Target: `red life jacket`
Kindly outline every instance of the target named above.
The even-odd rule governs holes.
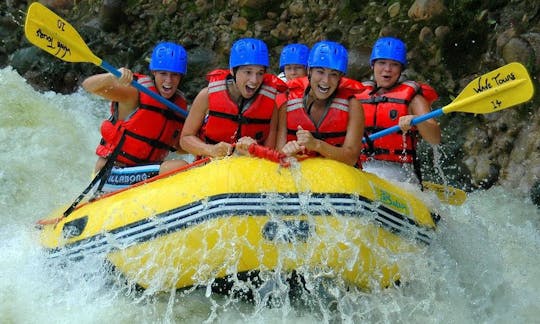
[[[123,120],[117,120],[118,102],[111,102],[111,117],[103,122],[101,126],[102,139],[96,150],[97,155],[108,159],[114,151],[116,161],[127,166],[158,163],[162,162],[170,151],[175,151],[178,145],[179,137],[184,123],[185,117],[167,107],[144,92],[139,91],[139,105],[130,116]],[[136,74],[135,77],[140,84],[157,93],[158,92],[151,78],[147,76]],[[174,104],[186,111],[187,103],[182,93],[178,91],[171,100]],[[121,147],[117,148],[120,143]]]
[[[286,92],[282,93],[278,93],[276,97],[276,107],[279,109],[287,100],[287,96],[288,96]]]
[[[388,92],[381,95],[377,94],[372,94],[375,88],[375,83],[371,81],[362,82],[367,89],[357,96],[361,103],[364,110],[366,139],[369,135],[390,127],[397,125],[400,117],[409,114],[408,106],[411,100],[418,94],[422,94],[430,103],[436,100],[438,96],[434,89],[428,85],[419,83],[412,81],[405,81],[395,86]],[[365,161],[370,157],[375,159],[403,163],[413,163],[416,155],[417,133],[416,127],[414,127],[405,134],[405,141],[401,131],[380,138],[364,144],[360,160]]]
[[[361,83],[352,79],[342,77],[336,90],[335,94],[327,104],[327,110],[325,115],[319,125],[315,125],[307,112],[304,99],[309,83],[308,77],[303,77],[292,80],[287,83],[289,87],[289,92],[287,104],[287,141],[295,140],[298,126],[302,126],[302,129],[310,131],[314,137],[335,146],[341,146],[344,142],[347,130],[349,111],[349,99],[360,92],[363,88]]]
[[[270,123],[273,112],[276,107],[276,95],[280,92],[284,92],[288,86],[273,74],[264,74],[263,81],[258,91],[252,98],[246,101],[244,105],[246,108],[242,111],[238,104],[231,99],[227,89],[227,83],[232,77],[229,70],[216,70],[209,73],[207,77],[209,84],[208,90],[209,112],[201,131],[201,138],[207,143],[215,144],[221,142],[233,143],[243,136],[248,136],[254,139],[260,144],[264,143],[268,136],[270,131]]]

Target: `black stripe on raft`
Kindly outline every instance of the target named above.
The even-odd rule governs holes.
[[[275,194],[253,193],[227,193],[213,196],[155,215],[146,219],[123,226],[108,232],[68,244],[62,247],[49,250],[51,258],[64,257],[71,259],[78,259],[88,254],[98,254],[126,248],[139,243],[150,241],[156,238],[188,228],[212,219],[234,216],[292,216],[296,215],[327,216],[338,215],[350,217],[367,217],[372,216],[375,221],[384,228],[393,233],[415,239],[429,245],[434,228],[425,227],[418,224],[412,219],[378,203],[357,195],[338,193]]]

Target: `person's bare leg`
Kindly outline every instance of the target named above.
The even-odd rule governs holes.
[[[184,160],[179,159],[177,160],[168,160],[163,162],[160,167],[159,174],[162,174],[170,171],[176,169],[180,168],[188,164],[189,163]]]
[[[102,157],[98,157],[98,160],[97,160],[95,165],[94,172],[96,174],[101,170],[106,163],[107,161],[108,160]]]

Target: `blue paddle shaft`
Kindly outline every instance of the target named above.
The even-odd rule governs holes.
[[[185,117],[187,117],[187,112],[177,106],[168,100],[167,100],[161,96],[145,87],[134,80],[130,84],[139,90],[149,95],[163,104]],[[121,77],[121,73],[114,67],[108,63],[104,61],[102,61],[100,66],[107,71],[111,73],[117,77]]]
[[[429,119],[438,117],[444,114],[443,108],[439,108],[439,109],[433,111],[429,113],[416,117],[411,120],[411,126],[413,126],[425,121]],[[399,125],[395,125],[395,126],[388,128],[376,133],[369,135],[369,140],[373,141],[374,140],[382,137],[399,131],[400,129]],[[366,142],[366,139],[364,137],[363,142]]]

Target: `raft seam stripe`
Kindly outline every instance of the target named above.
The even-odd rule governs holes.
[[[338,211],[342,214],[347,212],[346,217],[368,217],[363,215],[355,215],[360,209],[368,212],[374,216],[374,221],[392,233],[405,235],[426,244],[430,244],[434,229],[420,226],[415,221],[384,206],[359,196],[347,194],[308,194],[305,200],[308,204],[302,204],[301,194],[272,195],[253,193],[236,193],[234,194],[221,194],[158,214],[150,219],[146,219],[72,243],[60,248],[51,249],[49,257],[53,258],[63,256],[76,259],[84,257],[85,253],[99,254],[121,249],[199,224],[205,220],[236,215],[264,216],[268,215],[285,216],[289,214],[307,214],[313,216],[327,216],[332,215],[332,211]],[[278,204],[269,202],[268,196],[277,196]]]

